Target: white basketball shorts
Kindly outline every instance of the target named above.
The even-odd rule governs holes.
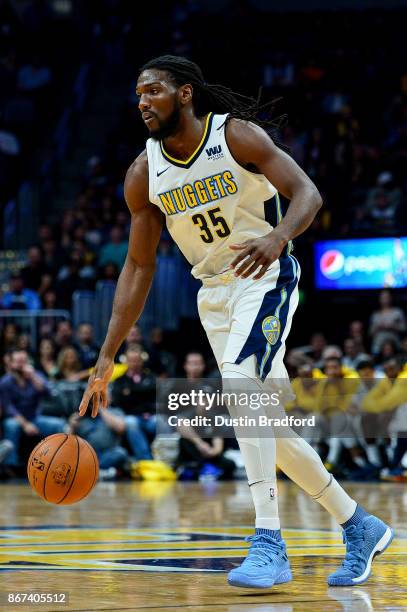
[[[272,265],[261,279],[255,280],[251,277],[246,279],[235,277],[232,270],[204,280],[198,294],[198,309],[200,318],[220,369],[223,363],[240,363],[252,355],[256,355],[259,377],[263,382],[267,377],[276,378],[287,378],[287,372],[283,363],[285,348],[285,341],[291,328],[292,318],[298,304],[298,283],[300,275],[300,266],[293,255],[284,255]]]

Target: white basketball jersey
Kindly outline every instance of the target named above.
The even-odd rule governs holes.
[[[146,145],[149,170],[149,199],[165,214],[168,230],[184,255],[193,267],[192,274],[200,280],[225,271],[237,253],[228,247],[232,244],[237,244],[249,239],[264,236],[273,229],[265,219],[264,202],[276,195],[276,189],[264,175],[252,173],[238,164],[230,153],[225,136],[225,121],[228,116],[209,113],[207,117],[203,137],[197,149],[189,159],[184,161],[173,158],[166,152],[162,143],[150,138]]]

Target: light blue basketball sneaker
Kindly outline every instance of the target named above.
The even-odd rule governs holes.
[[[329,576],[327,581],[329,586],[352,586],[364,583],[370,576],[372,562],[375,556],[383,552],[389,545],[393,539],[394,533],[390,527],[378,518],[372,515],[367,515],[357,524],[352,524],[346,527],[343,531],[343,541],[346,545],[346,555],[341,567],[335,572]]]
[[[239,587],[265,589],[277,584],[288,582],[292,580],[292,575],[290,565],[287,557],[286,548],[284,541],[267,534],[258,532],[263,530],[256,530],[255,535],[250,536],[245,540],[252,543],[247,556],[239,567],[230,571],[228,575],[228,581],[229,585]]]

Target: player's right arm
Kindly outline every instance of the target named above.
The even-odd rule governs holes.
[[[80,417],[85,414],[90,400],[93,398],[92,417],[96,417],[100,405],[107,407],[107,386],[113,373],[114,357],[135,321],[140,317],[154,276],[157,249],[163,223],[163,216],[159,209],[149,202],[148,189],[148,169],[147,156],[144,151],[135,161],[127,172],[124,187],[125,199],[131,214],[131,225],[127,258],[119,277],[114,299],[112,313],[106,337],[93,372],[90,377],[79,408]]]

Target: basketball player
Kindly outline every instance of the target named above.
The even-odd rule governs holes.
[[[256,381],[259,386],[271,378],[288,378],[283,362],[285,342],[298,301],[299,264],[291,254],[291,240],[308,228],[321,205],[321,198],[315,186],[288,154],[276,145],[262,126],[271,127],[257,118],[258,106],[254,100],[234,93],[225,87],[206,83],[199,66],[181,57],[163,56],[148,62],[142,69],[136,86],[141,114],[150,134],[146,148],[129,168],[125,182],[125,198],[132,216],[128,255],[119,278],[108,332],[79,409],[83,417],[92,398],[92,417],[107,404],[106,389],[113,371],[113,360],[130,327],[141,315],[154,274],[156,251],[164,219],[173,238],[193,267],[192,274],[203,282],[198,297],[199,312],[224,380]],[[300,437],[271,437],[265,439],[239,437],[238,441],[243,456],[256,513],[255,531],[248,554],[242,565],[229,573],[228,584],[244,587],[267,588],[293,579],[281,534],[276,491],[276,463],[286,474],[329,512],[343,528],[346,556],[342,566],[328,578],[329,585],[352,585],[364,582],[370,574],[373,557],[387,547],[394,536],[390,527],[358,505],[325,469],[317,453]],[[286,214],[273,229],[265,219],[264,203],[274,196],[279,210],[278,191],[291,201]]]

